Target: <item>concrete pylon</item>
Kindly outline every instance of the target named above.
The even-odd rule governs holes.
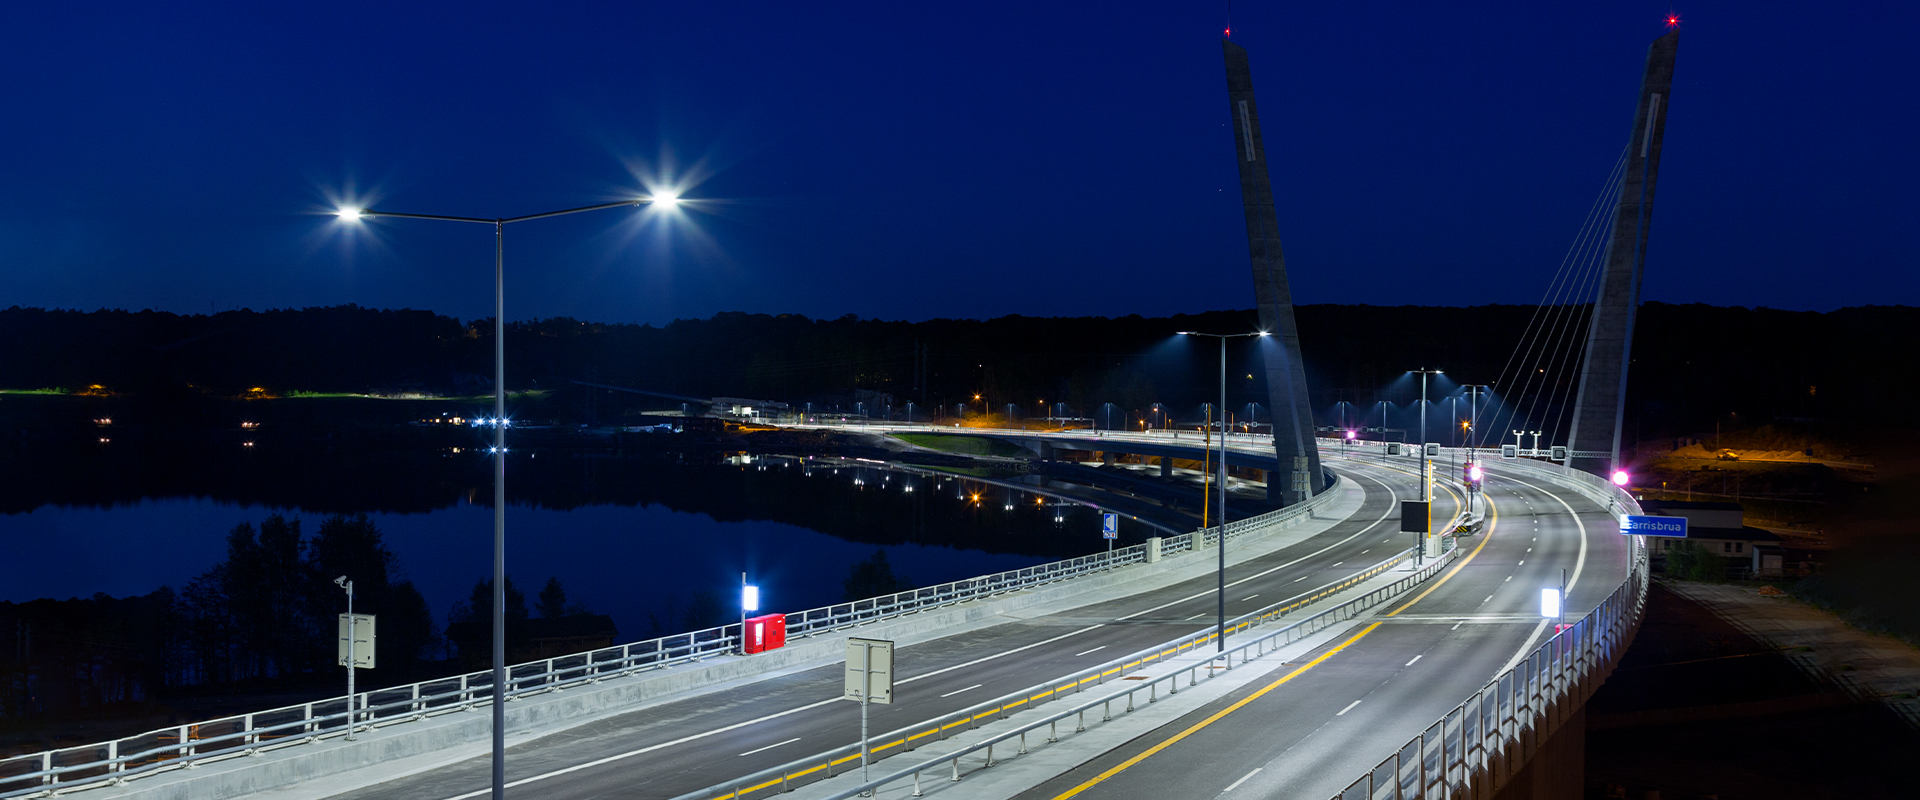
[[[1655,40],[1650,47],[1629,144],[1629,148],[1599,288],[1591,318],[1570,435],[1570,463],[1574,468],[1604,476],[1621,467],[1620,444],[1627,376],[1631,360],[1631,344],[1651,223],[1655,188],[1676,55],[1678,31],[1673,30]]]
[[[1268,499],[1291,505],[1325,489],[1293,308],[1270,183],[1247,55],[1243,48],[1223,38],[1231,124],[1237,144],[1237,159],[1249,242],[1256,303],[1261,328],[1272,335],[1260,342],[1272,408],[1275,452],[1282,469],[1268,476]]]

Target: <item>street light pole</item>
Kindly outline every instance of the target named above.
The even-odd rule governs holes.
[[[1223,653],[1226,636],[1225,621],[1225,571],[1226,479],[1227,475],[1226,462],[1227,448],[1223,425],[1223,434],[1220,438],[1220,455],[1218,463],[1218,499],[1219,517],[1217,541],[1218,558],[1217,619],[1216,652]],[[1210,337],[1220,340],[1220,403],[1218,407],[1222,409],[1226,408],[1226,340],[1230,338],[1253,337],[1265,337],[1269,335],[1266,331],[1237,334],[1213,334],[1184,331],[1183,335]]]
[[[341,220],[354,221],[383,217],[474,223],[492,225],[495,236],[494,314],[495,344],[494,443],[492,449],[494,461],[494,521],[492,607],[492,741],[491,794],[492,800],[504,800],[505,778],[505,720],[504,705],[508,679],[505,661],[505,497],[506,443],[504,429],[509,424],[505,416],[504,335],[504,282],[503,229],[506,224],[591,211],[655,204],[668,207],[677,205],[678,197],[663,193],[655,196],[506,218],[487,218],[384,212],[369,209],[343,208],[335,213]]]

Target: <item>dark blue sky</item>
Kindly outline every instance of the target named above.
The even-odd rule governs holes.
[[[8,77],[0,142],[11,156],[0,178],[0,305],[179,310],[334,305],[425,308],[469,318],[491,313],[491,240],[485,227],[381,220],[350,236],[324,212],[341,197],[399,211],[502,217],[621,198],[668,177],[701,202],[683,219],[619,210],[508,228],[508,316],[658,322],[728,310],[901,318],[1173,313],[1252,305],[1218,39],[1227,4],[919,4],[626,2],[603,4],[10,4],[0,15],[0,66]],[[1234,9],[1235,40],[1250,50],[1298,301],[1449,304],[1538,301],[1625,140],[1647,44],[1662,31],[1665,4],[1285,4],[1241,1]],[[1693,3],[1678,8],[1683,25],[1644,299],[1818,310],[1920,299],[1909,233],[1920,216],[1915,12],[1906,4]]]

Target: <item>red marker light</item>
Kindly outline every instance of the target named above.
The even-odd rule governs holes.
[[[1668,28],[1676,28],[1679,23],[1679,16],[1676,14],[1670,14],[1666,22]]]
[[[1231,33],[1231,28],[1230,27],[1223,29],[1223,36],[1227,36],[1230,37]]]

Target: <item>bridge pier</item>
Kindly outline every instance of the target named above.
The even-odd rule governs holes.
[[[1170,478],[1173,474],[1173,462],[1171,457],[1161,457],[1159,461],[1160,465],[1160,475],[1164,478]]]

